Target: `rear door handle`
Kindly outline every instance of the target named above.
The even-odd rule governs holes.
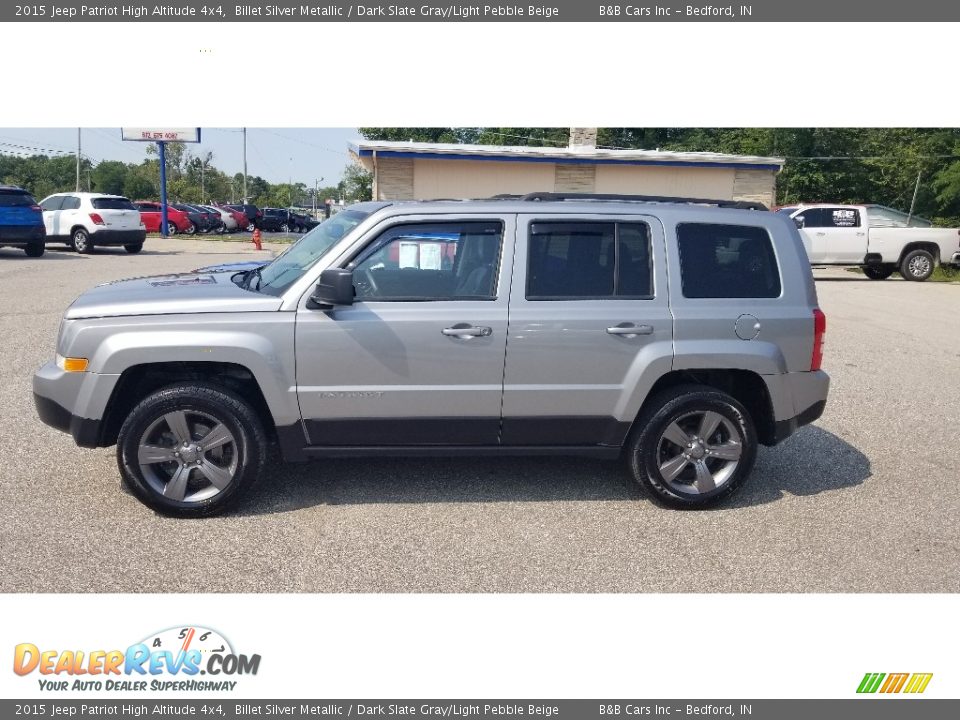
[[[655,329],[650,325],[636,325],[632,323],[622,323],[616,326],[607,328],[606,331],[608,334],[629,337],[634,337],[640,335],[652,335]]]
[[[446,336],[456,337],[466,339],[477,337],[487,337],[492,335],[492,328],[487,326],[472,326],[466,323],[459,323],[455,325],[441,330],[442,334]]]

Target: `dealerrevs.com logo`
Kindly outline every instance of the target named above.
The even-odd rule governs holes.
[[[73,650],[42,649],[33,643],[21,643],[15,646],[13,669],[18,676],[31,676],[36,672],[40,690],[50,691],[231,691],[236,688],[238,676],[257,675],[262,656],[236,653],[228,640],[215,630],[197,626],[170,628],[150,635],[122,650]]]
[[[932,673],[868,673],[864,675],[856,691],[859,694],[896,694],[900,693],[911,694],[920,694],[924,692],[933,676]]]

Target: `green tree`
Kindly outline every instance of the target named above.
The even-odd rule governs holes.
[[[98,192],[117,195],[123,195],[126,178],[129,171],[129,166],[123,162],[115,161],[102,161],[92,170],[92,189]]]

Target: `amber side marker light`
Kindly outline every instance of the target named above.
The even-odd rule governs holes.
[[[78,358],[64,357],[57,355],[57,366],[61,369],[67,372],[85,372],[88,366],[89,361],[85,358]]]

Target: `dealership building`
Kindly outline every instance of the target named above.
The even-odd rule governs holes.
[[[776,176],[786,162],[783,158],[750,156],[703,152],[675,152],[656,150],[607,149],[596,147],[596,129],[573,128],[568,147],[503,146],[360,140],[347,145],[351,156],[373,175],[373,198],[380,200],[484,198],[500,194],[524,194],[532,192],[603,193],[633,194],[759,201],[768,206],[774,205]]]

